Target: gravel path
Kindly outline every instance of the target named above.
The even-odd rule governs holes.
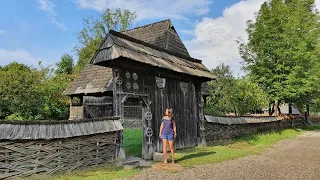
[[[296,179],[307,180],[320,180],[320,131],[311,131],[303,134],[294,139],[281,141],[274,145],[273,147],[268,149],[260,155],[251,155],[235,160],[225,161],[220,163],[207,165],[201,165],[194,168],[182,170],[176,173],[172,173],[164,171],[160,171],[155,168],[151,168],[145,169],[135,176],[128,179],[135,179],[139,180],[144,179],[170,179],[193,180],[203,179],[207,180],[212,179],[242,179],[255,180],[259,179],[264,180],[271,179],[292,180]]]

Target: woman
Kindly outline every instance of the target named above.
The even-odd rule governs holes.
[[[173,119],[173,109],[171,108],[167,108],[165,112],[165,116],[163,117],[162,122],[160,128],[160,132],[159,136],[161,140],[162,138],[163,144],[163,149],[164,163],[167,164],[167,145],[169,141],[170,150],[172,159],[172,164],[174,164],[174,139],[175,139],[177,135],[176,130],[176,124],[174,120]]]

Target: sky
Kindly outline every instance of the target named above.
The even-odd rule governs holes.
[[[73,49],[78,45],[77,38],[77,34],[83,27],[83,19],[89,16],[97,17],[107,8],[115,9],[118,8],[127,9],[137,14],[137,19],[133,22],[132,28],[166,19],[170,19],[189,52],[192,57],[203,60],[203,64],[208,68],[211,69],[222,63],[229,65],[237,77],[245,74],[241,69],[241,58],[238,52],[236,41],[240,36],[244,41],[247,37],[245,32],[247,20],[254,19],[254,13],[258,11],[264,0],[1,0],[0,13],[0,66],[16,61],[37,67],[39,60],[45,65],[52,65],[58,62],[64,53],[68,53],[73,56],[76,62],[77,56]],[[316,6],[320,8],[320,0],[316,0]]]

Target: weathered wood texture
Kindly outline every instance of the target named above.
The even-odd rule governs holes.
[[[299,126],[304,126],[305,124],[303,119],[283,120],[278,120],[272,116],[271,118],[267,117],[240,118],[226,117],[212,117],[211,119],[205,123],[205,138],[207,144],[213,144],[218,143],[224,140],[242,136],[275,130],[279,130],[291,128]],[[247,121],[244,120],[247,119]]]
[[[51,139],[66,138],[78,136],[90,135],[98,133],[104,133],[118,131],[122,131],[123,129],[121,122],[115,117],[110,117],[108,118],[98,119],[75,121],[56,121],[52,122],[48,121],[33,122],[23,121],[14,122],[4,121],[0,121],[0,140],[17,140],[26,139],[30,140],[43,139]]]
[[[117,157],[118,139],[120,131],[112,132],[99,134],[61,139],[45,140],[12,140],[0,141],[0,179],[15,176],[26,176],[38,173],[43,174],[50,174],[59,171],[68,172],[83,167],[114,161]]]
[[[114,84],[118,83],[114,87],[114,101],[115,115],[117,116],[124,117],[125,122],[125,103],[128,98],[137,98],[141,101],[142,113],[143,145],[142,150],[142,154],[144,158],[148,159],[152,158],[154,152],[162,152],[162,141],[159,137],[159,130],[165,110],[166,108],[171,107],[174,111],[174,116],[177,126],[177,138],[175,142],[175,148],[180,149],[194,147],[198,144],[198,140],[201,136],[198,132],[201,110],[200,106],[201,102],[201,82],[196,82],[196,80],[189,77],[190,81],[182,82],[179,78],[169,77],[165,78],[156,77],[155,72],[143,72],[142,70],[130,68],[119,67],[114,69]],[[151,119],[148,119],[148,113],[152,115]]]
[[[70,105],[70,115],[69,119],[71,120],[82,119],[84,118],[84,106],[74,106]]]
[[[197,123],[199,119],[198,116],[198,102],[196,93],[201,90],[196,90],[194,83],[190,82],[181,82],[177,80],[167,78],[163,79],[156,77],[154,80],[151,91],[155,93],[151,93],[152,105],[151,103],[153,118],[154,140],[155,152],[162,152],[162,141],[159,137],[159,131],[163,116],[166,108],[170,107],[173,108],[174,114],[174,119],[176,123],[177,127],[177,133],[178,135],[175,141],[175,148],[180,149],[194,147],[197,145],[198,131]]]
[[[113,98],[111,97],[106,96],[100,97],[88,96],[84,96],[83,99],[84,113],[84,117],[87,118],[94,118],[105,117],[109,117],[113,115]]]

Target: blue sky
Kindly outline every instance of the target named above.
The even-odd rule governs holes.
[[[240,59],[235,41],[239,37],[246,37],[244,29],[246,20],[254,18],[253,13],[258,10],[264,0],[163,0],[74,0],[2,0],[0,10],[0,65],[6,64],[12,61],[22,62],[31,65],[36,65],[41,60],[46,65],[57,63],[63,53],[70,53],[77,60],[73,49],[77,44],[76,34],[82,29],[82,19],[89,16],[99,16],[104,8],[123,8],[137,13],[137,18],[132,27],[138,26],[169,18],[172,22],[192,56],[196,58],[202,59],[204,64],[209,68],[213,68],[220,63],[224,63],[230,65],[235,73],[241,74],[240,65]]]

